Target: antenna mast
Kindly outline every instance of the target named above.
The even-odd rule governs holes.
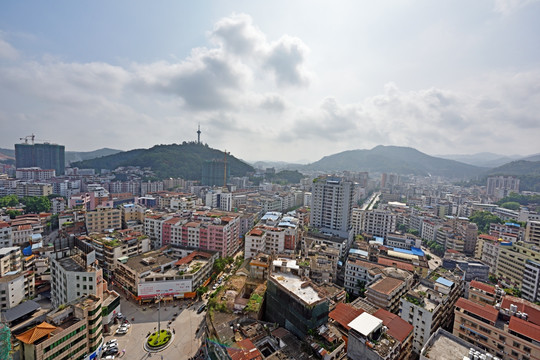
[[[198,142],[196,143],[200,144],[200,138],[201,132],[200,128],[200,124],[199,122],[197,134],[198,136]]]

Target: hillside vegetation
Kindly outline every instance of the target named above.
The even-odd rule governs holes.
[[[347,170],[353,171],[388,172],[404,174],[443,176],[451,178],[469,178],[477,175],[484,171],[484,168],[462,163],[457,161],[439,158],[430,156],[415,149],[407,147],[389,146],[378,146],[370,150],[355,150],[347,151],[325,157],[314,163],[305,166],[300,170],[339,171]]]
[[[85,161],[77,162],[71,165],[81,168],[108,169],[112,170],[121,166],[138,166],[142,168],[149,167],[155,172],[158,178],[180,177],[189,180],[200,180],[202,172],[202,165],[206,160],[223,159],[224,155],[222,151],[201,144],[184,142],[181,146],[176,144],[168,145],[157,145],[149,149],[138,149],[119,153],[112,155]],[[226,158],[230,169],[231,176],[243,176],[250,172],[254,171],[253,167],[238,159],[231,155]]]

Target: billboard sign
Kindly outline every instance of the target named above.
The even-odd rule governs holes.
[[[177,280],[175,281],[149,282],[142,283],[138,284],[138,296],[143,297],[154,297],[158,295],[164,296],[168,296],[179,295],[188,292],[192,292],[192,284],[191,280]]]

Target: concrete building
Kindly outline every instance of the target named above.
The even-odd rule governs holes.
[[[312,283],[307,279],[301,277],[300,269],[294,260],[277,259],[273,261],[272,266],[274,270],[268,279],[265,300],[266,311],[265,320],[276,323],[283,327],[302,339],[308,335],[309,330],[314,330],[327,323],[329,310],[329,300],[324,296],[324,291]]]
[[[13,243],[12,233],[12,229],[9,223],[2,221],[0,221],[0,248],[3,248],[12,247]]]
[[[117,230],[122,228],[122,214],[120,209],[110,208],[98,208],[95,210],[86,212],[86,227],[88,233],[102,233],[108,230],[112,229]]]
[[[519,178],[511,176],[493,176],[487,178],[487,195],[494,198],[494,199],[499,200],[510,194],[512,192],[519,193]]]
[[[465,256],[465,254],[458,253],[446,252],[442,262],[442,267],[448,270],[454,270],[457,266],[465,273],[464,278],[465,282],[469,282],[473,280],[477,280],[487,282],[489,275],[489,265],[485,264],[478,260]]]
[[[422,244],[422,240],[411,234],[388,233],[384,241],[385,245],[396,248],[404,249],[409,250],[413,247],[420,248]]]
[[[102,302],[99,297],[87,296],[63,309],[58,309],[48,314],[44,322],[29,329],[15,337],[22,345],[18,358],[25,359],[47,360],[52,359],[64,359],[85,360],[99,357],[103,343],[102,310]]]
[[[484,350],[441,328],[438,328],[429,339],[426,344],[422,349],[420,353],[420,360],[450,360],[477,359],[484,359],[482,356],[485,356],[485,359],[500,360],[502,360],[496,357],[488,358]]]
[[[521,289],[522,293],[522,298],[531,302],[540,302],[540,261],[526,260],[523,275],[522,285]]]
[[[469,284],[469,289],[465,292],[468,293],[468,299],[474,302],[482,304],[494,305],[499,302],[505,294],[504,290],[496,286],[491,285],[483,282],[473,280]]]
[[[462,298],[457,301],[455,308],[455,319],[453,325],[453,334],[468,342],[489,352],[493,356],[503,359],[540,359],[540,307],[525,300],[505,295],[501,304],[496,306],[481,304]]]
[[[150,239],[141,233],[127,229],[128,230],[119,230],[112,233],[106,233],[98,234],[94,233],[86,236],[78,238],[91,246],[96,251],[96,259],[103,271],[106,278],[110,278],[114,271],[118,262],[117,260],[122,257],[129,257],[145,253],[151,250]]]
[[[536,246],[540,247],[540,221],[528,221],[527,224],[526,228],[525,239],[526,241],[536,245]]]
[[[21,271],[17,272],[11,272],[1,277],[0,278],[0,311],[4,311],[12,308],[20,304],[25,297],[25,275]]]
[[[376,280],[382,277],[383,273],[382,272],[383,266],[373,263],[356,259],[348,259],[345,266],[345,270],[344,287],[347,292],[356,296],[360,295],[360,289],[365,288]]]
[[[293,252],[296,248],[299,237],[299,232],[298,219],[288,216],[282,216],[281,213],[266,213],[258,224],[246,234],[245,238],[244,253],[244,258],[249,258],[260,252],[280,254],[288,252]]]
[[[86,295],[94,295],[102,298],[106,284],[103,278],[103,273],[102,269],[98,267],[94,250],[86,252],[74,246],[65,257],[51,259],[51,299],[53,306],[57,307],[63,304],[67,304]]]
[[[354,360],[370,360],[399,359],[399,342],[388,334],[384,328],[382,320],[366,312],[364,312],[347,325],[350,327],[348,338],[347,349],[347,358]]]
[[[429,278],[423,279],[401,299],[401,318],[413,325],[415,329],[414,334],[413,347],[413,351],[418,354],[436,329],[440,327],[445,328],[451,328],[452,324],[452,317],[454,305],[459,297],[463,295],[463,285],[460,277],[449,272],[444,272],[444,278],[439,272],[433,272]]]
[[[131,293],[134,299],[140,302],[153,301],[158,295],[165,296],[165,300],[171,300],[175,298],[190,298],[195,296],[195,290],[210,278],[214,262],[219,256],[217,252],[206,252],[190,250],[179,250],[178,255],[173,246],[161,251],[153,251],[135,256],[119,258],[115,271],[116,282],[125,290]]]
[[[0,278],[6,275],[9,273],[18,272],[23,269],[22,257],[22,253],[20,247],[5,247],[0,249]]]
[[[540,261],[540,247],[530,243],[522,242],[512,244],[510,243],[501,243],[497,264],[497,270],[496,274],[504,285],[508,287],[512,287],[517,289],[521,289],[526,260]]]
[[[324,177],[313,179],[312,190],[311,226],[318,229],[323,232],[327,232],[341,237],[348,238],[351,228],[351,217],[353,204],[354,188],[354,183],[340,178]]]
[[[16,179],[27,181],[45,181],[54,178],[56,174],[54,169],[43,169],[35,167],[31,168],[18,168],[16,171]]]
[[[407,282],[400,279],[389,277],[383,277],[367,287],[366,296],[369,301],[380,308],[396,314],[399,310],[401,297],[407,293],[408,289]]]
[[[375,209],[376,210],[368,210],[364,211],[362,215],[362,226],[361,228],[363,232],[371,235],[386,238],[387,234],[396,232],[397,220],[397,214],[391,211]]]
[[[46,183],[36,183],[18,182],[14,193],[20,198],[27,197],[47,196],[53,194],[53,188],[52,184]]]
[[[47,143],[39,144],[33,144],[24,143],[20,144],[15,144],[15,153],[16,169],[36,167],[43,169],[54,169],[57,175],[64,175],[65,169],[65,147],[61,145]]]

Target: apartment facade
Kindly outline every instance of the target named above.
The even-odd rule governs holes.
[[[348,238],[351,227],[351,217],[353,205],[354,191],[354,184],[341,178],[330,178],[321,177],[313,180],[312,191],[311,226],[335,235]]]
[[[88,233],[102,233],[106,230],[115,229],[122,229],[122,214],[120,209],[110,208],[98,208],[95,210],[86,212],[86,225]]]
[[[453,334],[476,346],[486,350],[493,356],[503,359],[514,359],[518,360],[527,359],[540,359],[540,307],[522,299],[506,296],[498,307],[486,304],[481,304],[462,298],[457,301],[455,308],[455,318],[453,326]]]
[[[522,285],[523,276],[525,268],[525,264],[527,260],[540,261],[540,247],[531,243],[521,242],[516,243],[501,243],[499,250],[499,254],[497,262],[497,269],[496,273],[506,287],[513,287],[517,289],[521,289]]]
[[[47,315],[46,320],[40,324],[14,337],[23,344],[21,358],[41,360],[67,359],[80,360],[98,358],[103,342],[103,336],[101,298],[94,296],[86,296],[65,309],[57,310]]]
[[[446,272],[444,277],[436,273],[427,279],[423,279],[401,299],[401,318],[411,324],[414,328],[413,351],[418,354],[436,329],[440,327],[447,328],[451,328],[452,324],[452,317],[454,305],[463,293],[463,285],[460,277]]]

